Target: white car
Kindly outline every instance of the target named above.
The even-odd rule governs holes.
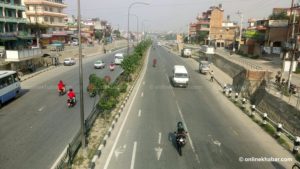
[[[172,82],[174,87],[178,86],[181,87],[187,87],[189,82],[189,76],[186,68],[184,67],[186,66],[180,65],[174,65],[173,71],[172,74],[173,74],[172,77]]]
[[[94,64],[94,68],[97,69],[105,68],[105,63],[101,60],[97,60]]]
[[[116,53],[114,57],[114,62],[116,65],[120,65],[122,62],[124,58],[124,57],[123,53]]]
[[[65,58],[63,64],[66,66],[70,65],[69,66],[71,65],[75,65],[76,63],[75,59],[73,58]]]

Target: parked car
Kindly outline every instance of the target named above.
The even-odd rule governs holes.
[[[209,71],[210,70],[209,63],[208,61],[200,61],[199,64],[199,72],[203,74],[207,74]]]
[[[105,68],[105,63],[101,60],[97,60],[94,64],[94,68],[97,69]]]
[[[54,41],[51,45],[51,49],[49,50],[54,51],[63,51],[64,49],[64,44],[63,43],[58,41]]]
[[[72,46],[78,46],[79,44],[79,42],[77,41],[72,41],[71,45],[72,43]]]
[[[76,63],[76,62],[74,58],[65,58],[63,63],[64,63],[65,66],[69,66],[77,64]]]

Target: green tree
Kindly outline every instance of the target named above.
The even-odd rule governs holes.
[[[95,32],[95,39],[101,40],[103,37],[103,32],[98,30]]]
[[[115,30],[114,29],[113,34],[115,34],[117,38],[118,38],[122,37],[119,35],[121,34],[119,30]]]
[[[208,35],[208,31],[198,31],[196,37],[196,43],[200,43],[205,41],[205,37],[206,39]]]

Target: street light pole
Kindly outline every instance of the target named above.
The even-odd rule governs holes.
[[[82,60],[82,52],[81,35],[81,22],[80,5],[80,0],[77,0],[78,10],[77,24],[78,28],[78,32],[79,50],[79,74],[80,92],[80,110],[81,134],[82,147],[85,148],[86,146],[85,140],[84,123],[84,109],[83,92],[83,83]]]
[[[240,17],[241,18],[240,23],[240,31],[239,38],[238,51],[240,50],[240,46],[242,39],[242,27],[243,19],[243,15],[239,10],[237,13]]]
[[[139,41],[138,37],[139,31],[139,19],[137,15],[133,14],[131,14],[131,15],[136,17],[137,23],[137,30],[136,37],[137,39],[136,40],[138,44]]]
[[[287,84],[287,91],[289,91],[292,77],[292,73],[294,65],[293,65],[295,58],[295,53],[297,40],[295,34],[296,15],[295,12],[294,8],[296,8],[294,4],[294,0],[292,0],[291,14],[293,15],[292,28],[292,32],[291,36],[292,42],[292,51],[290,52],[291,56],[290,60],[291,60],[289,71],[288,79]]]
[[[128,35],[127,40],[127,57],[129,54],[129,41],[130,39],[129,34],[129,30],[130,16],[130,10],[132,6],[137,4],[146,5],[150,5],[148,3],[142,2],[133,2],[135,3],[131,3],[128,8],[128,21],[127,25],[128,23],[127,32],[127,37]]]

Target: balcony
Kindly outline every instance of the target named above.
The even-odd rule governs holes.
[[[6,57],[5,55],[5,61],[8,62],[17,62],[26,60],[38,57],[41,57],[42,55],[42,50],[39,48],[37,48],[35,49],[16,50],[6,50],[5,53]]]
[[[66,4],[62,3],[55,2],[44,0],[24,0],[24,4],[27,5],[44,5],[56,7],[61,8],[66,8],[67,6]]]
[[[22,11],[25,11],[26,7],[22,5],[17,4],[13,4],[9,3],[0,2],[0,7],[5,8],[14,9]]]
[[[0,22],[4,22],[15,23],[27,23],[27,19],[25,18],[20,18],[10,17],[6,17],[0,16]]]
[[[201,26],[200,31],[209,31],[211,29],[209,28],[202,27]]]
[[[61,17],[67,17],[67,14],[55,12],[45,11],[27,11],[25,12],[27,16],[34,15],[34,16],[37,15],[42,16],[40,15],[44,16],[48,16]]]

